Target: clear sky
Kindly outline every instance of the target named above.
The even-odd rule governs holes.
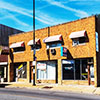
[[[86,17],[97,14],[100,14],[100,0],[35,0],[36,6],[35,11],[36,9],[36,29],[38,29],[50,26],[75,20]],[[0,0],[0,24],[2,24],[15,28],[25,31],[31,31],[32,29],[33,22],[32,21],[33,0]]]

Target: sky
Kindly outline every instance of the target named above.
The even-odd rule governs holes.
[[[86,17],[97,14],[100,14],[100,0],[35,0],[35,29],[39,29],[63,23],[72,21]],[[2,24],[18,29],[26,32],[28,31],[32,31],[33,29],[33,0],[0,0],[0,24]]]

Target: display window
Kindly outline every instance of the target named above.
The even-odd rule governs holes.
[[[88,71],[87,67],[88,63],[88,59],[79,59],[75,60],[72,61],[71,59],[70,61],[66,60],[64,61],[63,59],[62,64],[62,79],[65,80],[88,80]],[[93,80],[94,74],[94,68],[92,65],[91,69],[90,73],[91,72],[92,81]]]
[[[52,61],[48,62],[37,62],[37,79],[40,80],[55,80],[56,78],[56,62]]]
[[[16,68],[15,70],[16,72],[16,78],[27,78],[27,63],[25,62],[23,63],[21,63],[15,64]]]

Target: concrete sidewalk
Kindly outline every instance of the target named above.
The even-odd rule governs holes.
[[[45,89],[43,90],[47,89],[45,90],[57,91],[61,91],[66,92],[67,91],[71,92],[82,93],[95,94],[100,95],[100,87],[95,87],[91,85],[92,86],[78,85],[65,85],[51,84],[36,84],[36,86],[34,86],[30,83],[16,82],[11,82],[9,83],[2,83],[0,84],[4,85],[5,88],[23,88],[38,89]]]

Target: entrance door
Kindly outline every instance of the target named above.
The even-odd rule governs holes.
[[[56,80],[56,63],[52,61],[51,62],[47,62],[47,76],[48,80]]]

